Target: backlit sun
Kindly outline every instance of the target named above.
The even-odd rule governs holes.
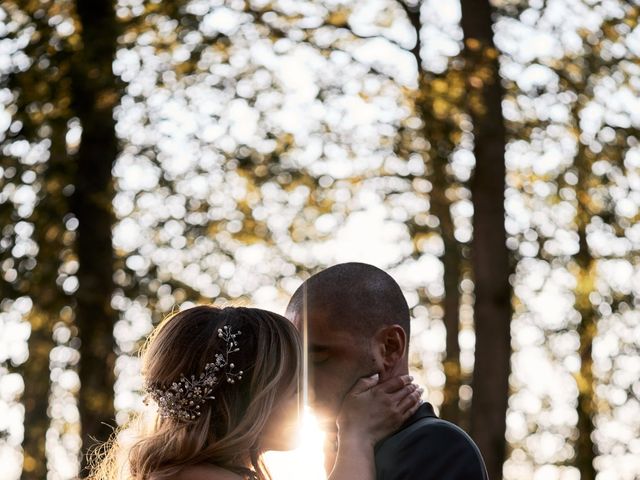
[[[266,452],[265,461],[273,480],[287,480],[304,478],[306,480],[326,480],[326,474],[324,468],[324,456],[323,452],[324,434],[319,427],[319,423],[309,407],[305,407],[302,422],[299,444],[295,450],[284,452]]]

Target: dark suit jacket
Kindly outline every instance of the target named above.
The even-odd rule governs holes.
[[[424,403],[399,431],[376,445],[375,458],[377,480],[489,480],[484,463],[478,448],[469,436],[454,424],[437,418],[430,404]]]

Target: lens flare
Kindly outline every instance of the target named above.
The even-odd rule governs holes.
[[[307,293],[305,284],[303,288],[303,312],[301,329],[303,348],[301,389],[302,403],[301,425],[296,449],[288,452],[267,452],[264,459],[273,480],[289,480],[295,478],[304,478],[308,480],[327,480],[324,464],[324,444],[325,436],[318,421],[309,405],[308,338]]]
[[[323,451],[324,439],[324,434],[320,428],[319,423],[309,407],[305,407],[303,412],[298,445],[296,449],[288,452],[266,452],[264,460],[274,480],[288,480],[302,477],[306,480],[326,480],[326,474],[324,468],[324,455]]]

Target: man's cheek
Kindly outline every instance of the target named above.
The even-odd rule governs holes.
[[[310,398],[315,402],[325,407],[329,406],[328,404],[334,403],[334,400],[336,396],[336,381],[340,379],[335,375],[331,376],[330,372],[318,372],[313,379],[313,385],[312,392],[310,392]]]
[[[327,390],[331,388],[330,383],[332,379],[323,372],[317,369],[312,376],[312,387],[313,393],[317,396],[321,396],[328,391]]]

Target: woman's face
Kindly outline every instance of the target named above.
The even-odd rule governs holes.
[[[272,450],[281,451],[294,449],[297,443],[299,434],[301,413],[301,404],[299,400],[299,393],[297,388],[292,388],[287,392],[276,400],[277,403],[266,425],[262,435],[262,447],[266,450]]]

